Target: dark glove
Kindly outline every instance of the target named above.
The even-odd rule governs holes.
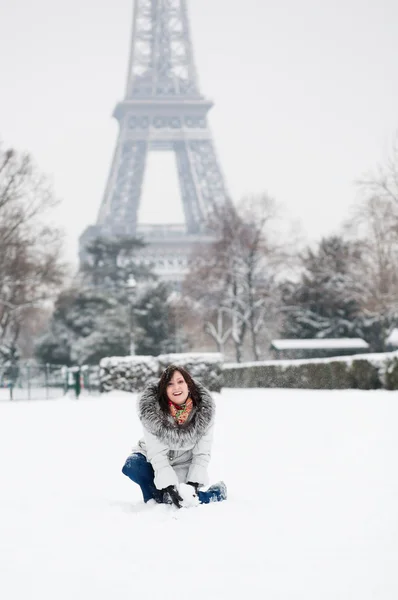
[[[192,486],[195,490],[196,495],[198,492],[198,488],[199,490],[200,485],[199,483],[191,482],[187,482],[187,486],[188,485]]]
[[[181,508],[182,507],[180,503],[184,500],[183,499],[180,495],[176,487],[176,486],[171,485],[161,491],[164,493],[164,502],[170,504],[174,504],[177,508]]]

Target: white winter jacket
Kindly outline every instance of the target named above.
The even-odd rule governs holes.
[[[159,405],[157,398],[157,384],[150,384],[138,399],[138,414],[144,430],[144,438],[140,440],[134,451],[142,453],[152,465],[155,473],[155,486],[160,489],[183,482],[194,482],[205,486],[208,482],[207,468],[210,460],[215,414],[215,403],[209,392],[199,383],[195,382],[200,395],[200,403],[193,408],[186,422],[179,426],[170,414],[164,414]]]

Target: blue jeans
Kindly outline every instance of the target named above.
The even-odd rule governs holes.
[[[139,485],[142,491],[143,497],[145,503],[152,499],[159,503],[163,503],[163,493],[158,490],[154,483],[154,471],[151,463],[147,461],[146,457],[140,453],[134,453],[128,457],[122,470],[123,474]],[[198,491],[198,499],[201,504],[207,504],[214,501],[220,501],[226,499],[226,489],[225,484],[221,483],[212,486],[206,491]]]
[[[131,480],[139,485],[142,491],[144,502],[148,502],[149,500],[154,499],[158,502],[162,502],[161,493],[155,486],[154,481],[154,471],[151,463],[149,463],[144,455],[140,453],[134,453],[128,457],[122,470],[123,474],[130,478]]]

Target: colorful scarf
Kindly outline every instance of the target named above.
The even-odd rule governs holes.
[[[189,396],[184,405],[177,405],[173,403],[173,402],[169,400],[169,407],[170,413],[179,425],[184,424],[188,418],[191,412],[193,407],[193,401]]]

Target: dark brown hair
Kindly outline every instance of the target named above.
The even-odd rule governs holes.
[[[163,412],[168,413],[168,406],[167,387],[175,372],[180,372],[188,386],[189,394],[196,408],[201,402],[199,391],[191,376],[187,370],[180,366],[176,365],[169,365],[163,372],[160,378],[157,389],[157,393],[159,404]]]

